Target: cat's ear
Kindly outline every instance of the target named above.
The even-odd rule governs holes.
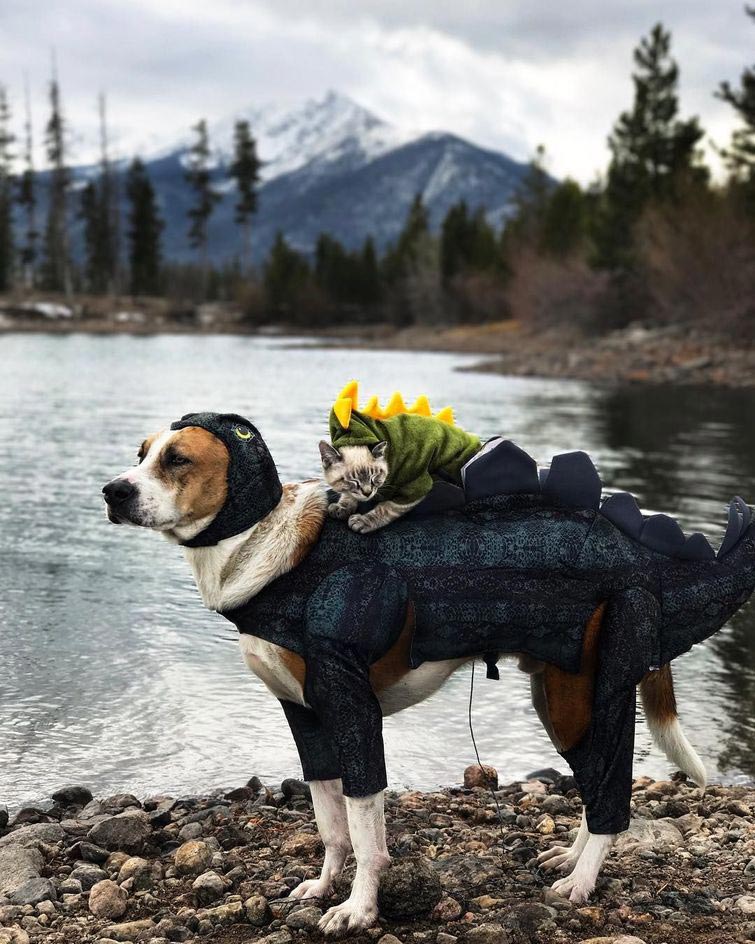
[[[342,457],[338,450],[334,448],[331,444],[324,440],[319,442],[319,449],[322,462],[324,468],[328,468],[337,463],[342,461]]]
[[[372,454],[375,459],[381,459],[385,458],[388,448],[388,441],[381,441],[371,449]]]

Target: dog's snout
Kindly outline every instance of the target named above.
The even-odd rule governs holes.
[[[136,491],[136,487],[131,483],[123,479],[115,479],[105,485],[102,490],[104,498],[109,505],[123,505],[133,496]]]

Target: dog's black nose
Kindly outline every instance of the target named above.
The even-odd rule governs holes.
[[[106,501],[111,506],[124,504],[134,495],[136,488],[133,484],[123,479],[115,479],[104,486],[102,491]]]

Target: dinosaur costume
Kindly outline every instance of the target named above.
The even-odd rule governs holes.
[[[325,519],[317,542],[297,567],[273,581],[244,605],[222,613],[239,629],[297,652],[306,662],[305,706],[282,702],[296,742],[306,779],[342,779],[346,796],[368,796],[386,787],[381,708],[369,682],[369,669],[393,644],[410,618],[414,629],[409,660],[413,668],[425,662],[487,653],[521,652],[572,673],[579,670],[587,625],[598,608],[604,606],[590,725],[580,743],[560,752],[575,773],[591,833],[617,833],[628,827],[635,714],[635,687],[650,668],[662,666],[717,631],[750,596],[755,586],[755,531],[748,506],[739,498],[731,502],[727,532],[717,556],[702,534],[685,537],[675,520],[659,514],[645,519],[631,495],[618,493],[601,502],[601,481],[588,456],[579,452],[555,456],[548,473],[539,475],[535,462],[511,442],[498,441],[466,465],[464,503],[458,501],[461,490],[442,482],[451,510],[433,509],[433,494],[398,522],[370,534],[353,534],[343,522]],[[251,480],[263,503],[250,501],[245,522],[236,516],[226,538],[258,522],[280,487],[272,460],[253,425],[234,415],[192,414],[173,426],[200,426],[218,435],[230,449],[229,500],[232,483]]]

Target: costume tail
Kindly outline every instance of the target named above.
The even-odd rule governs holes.
[[[648,673],[640,683],[640,692],[647,722],[654,741],[663,751],[669,761],[685,773],[699,786],[704,789],[707,781],[705,768],[701,759],[684,734],[678,719],[676,702],[670,665],[666,665],[659,670]]]

